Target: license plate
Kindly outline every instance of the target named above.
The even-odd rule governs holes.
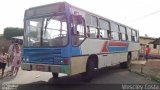
[[[36,65],[36,70],[39,71],[44,71],[45,69],[44,65]]]

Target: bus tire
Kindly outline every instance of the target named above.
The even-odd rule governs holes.
[[[52,72],[53,77],[54,79],[58,79],[59,78],[58,75],[60,74]]]
[[[127,61],[125,62],[120,63],[120,67],[123,68],[129,68],[131,61],[131,55],[129,53],[127,56]]]
[[[82,73],[82,80],[85,82],[90,82],[93,78],[94,74],[93,74],[95,66],[94,62],[90,60],[89,60],[88,64],[87,62],[86,72]]]

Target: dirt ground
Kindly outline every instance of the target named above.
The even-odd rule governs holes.
[[[159,68],[160,70],[160,59],[151,60],[153,59],[149,60],[148,63],[147,61],[145,65],[148,66],[155,68]]]

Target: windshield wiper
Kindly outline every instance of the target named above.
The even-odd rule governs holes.
[[[47,28],[47,27],[51,19],[56,18],[53,16],[48,18],[47,17],[46,23],[44,27],[45,33]]]

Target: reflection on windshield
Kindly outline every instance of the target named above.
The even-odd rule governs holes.
[[[43,19],[41,18],[36,18],[38,19],[33,19],[29,21],[27,21],[26,32],[26,36],[24,37],[28,36],[27,37],[24,42],[25,44],[25,46],[32,46],[37,45],[35,46],[40,46],[40,38],[42,23]]]
[[[43,45],[46,46],[63,46],[67,44],[67,27],[66,20],[64,16],[64,15],[60,16],[53,16],[52,18],[50,17],[45,18],[45,22],[43,34]]]
[[[25,45],[26,46],[31,47],[50,46],[50,47],[57,46],[63,46],[67,44],[67,25],[66,20],[64,15],[60,15],[62,16],[56,16],[41,18],[28,20],[27,23],[26,33],[27,39],[24,40],[26,40]],[[44,23],[43,25],[42,27],[42,23]]]

